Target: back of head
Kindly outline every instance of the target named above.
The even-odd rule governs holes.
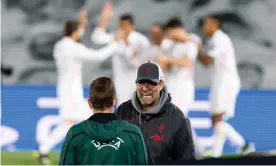
[[[91,103],[93,107],[93,109],[95,109],[98,111],[102,111],[106,109],[113,108],[113,107],[115,104],[116,94],[114,82],[110,78],[106,77],[99,77],[92,82],[90,86],[89,98]]]
[[[127,21],[133,25],[135,24],[134,16],[132,14],[128,13],[124,14],[120,16],[120,21]]]
[[[69,20],[68,22],[67,20],[64,26],[64,36],[71,36],[74,32],[78,30],[79,26],[79,22],[75,20]]]
[[[164,28],[167,29],[180,28],[184,26],[184,25],[180,19],[175,17],[175,18],[170,19],[165,25]]]

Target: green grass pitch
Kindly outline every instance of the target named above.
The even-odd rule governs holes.
[[[33,155],[35,154],[31,152],[1,152],[1,165],[40,165],[38,161],[37,155]],[[51,153],[49,155],[51,162],[52,165],[58,165],[59,158],[59,154],[61,153],[55,152]]]
[[[1,165],[39,165],[39,164],[36,153],[28,152],[1,152]],[[51,164],[54,165],[58,165],[59,157],[60,152],[52,152],[54,153],[50,153],[49,158],[50,156]],[[230,155],[225,155],[222,157],[237,157],[240,155],[232,154]]]

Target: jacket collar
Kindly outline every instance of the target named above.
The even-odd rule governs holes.
[[[118,120],[117,116],[113,113],[97,113],[93,115],[88,119],[99,123],[107,123],[113,120]]]

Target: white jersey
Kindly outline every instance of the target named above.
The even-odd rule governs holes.
[[[198,35],[193,33],[189,33],[190,38],[191,36],[192,41],[196,43],[197,44],[202,44],[202,40]]]
[[[236,99],[239,93],[240,89],[240,80],[237,69],[235,53],[233,45],[229,36],[220,30],[218,30],[212,37],[207,44],[208,55],[214,58],[214,64],[210,97],[211,103],[211,108],[210,110],[212,114],[226,113],[223,115],[227,118],[234,116]]]
[[[126,71],[136,72],[137,67],[143,62],[145,61],[145,57],[144,55],[146,50],[150,45],[150,43],[147,37],[140,33],[136,31],[132,31],[129,35],[128,38],[129,46],[123,45],[123,42],[121,42],[121,49],[120,53],[117,53],[117,55],[113,57],[113,65],[114,75],[116,76],[122,74]],[[91,36],[91,39],[94,43],[99,44],[108,44],[114,39],[115,35],[113,34],[108,33],[103,29],[99,28],[95,28]]]
[[[183,58],[187,55],[192,62],[192,66],[190,67],[182,67],[175,65],[173,65],[170,73],[169,74],[169,78],[167,79],[169,92],[170,92],[172,97],[172,101],[186,116],[188,112],[190,107],[194,100],[195,87],[194,86],[194,65],[197,54],[198,53],[196,45],[192,42],[188,42],[182,43],[177,42],[173,47],[172,50],[170,57],[171,56],[175,58]]]
[[[171,51],[171,49],[174,43],[172,40],[168,39],[164,39],[160,45],[153,45],[155,44],[149,45],[151,46],[147,49],[146,54],[150,59],[151,60],[153,61],[155,56],[162,55],[168,55]]]
[[[171,52],[172,47],[174,43],[172,40],[168,39],[163,39],[162,43],[159,45],[152,44],[148,49],[146,53],[146,57],[149,58],[144,61],[155,61],[155,57],[157,56],[164,55],[169,56]],[[167,70],[162,72],[164,73],[164,80],[167,81],[165,80],[169,77],[170,73],[169,74]]]
[[[236,82],[240,82],[240,79],[238,73],[235,54],[234,48],[231,40],[229,36],[220,30],[217,30],[210,40],[208,41],[207,48],[208,55],[214,58],[214,63],[213,74],[212,79],[213,85],[222,82],[220,81],[226,77],[231,78],[232,78],[232,80]]]
[[[117,52],[115,56],[112,57],[112,63],[114,79],[118,95],[119,104],[131,98],[133,93],[135,89],[135,85],[136,71],[139,65],[143,62],[147,60],[146,53],[147,48],[151,45],[147,37],[136,31],[132,31],[128,37],[129,46],[124,45],[124,42],[121,42],[120,49],[120,53]],[[92,41],[97,44],[108,44],[114,39],[115,35],[107,33],[104,29],[99,28],[95,28],[91,36]]]
[[[112,44],[107,46],[99,50],[94,50],[88,48],[82,44],[74,41],[68,37],[64,37],[55,44],[53,54],[55,61],[57,69],[58,78],[57,83],[57,95],[60,101],[60,108],[62,116],[67,116],[64,114],[71,114],[72,118],[76,115],[77,111],[81,111],[79,106],[84,100],[82,78],[82,67],[84,61],[101,61],[107,58],[114,52],[117,50],[117,44]],[[65,118],[71,118],[70,116]]]
[[[174,65],[172,68],[172,74],[175,78],[187,81],[189,81],[193,82],[194,80],[194,64],[196,60],[197,54],[198,53],[197,46],[192,42],[187,42],[183,43],[177,42],[173,47],[172,51],[171,56],[175,58],[183,58],[187,55],[192,62],[192,67],[181,67]]]

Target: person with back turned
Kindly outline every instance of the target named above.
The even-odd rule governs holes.
[[[125,165],[143,165],[147,164],[147,153],[142,133],[138,127],[125,121],[117,119],[116,115],[112,113],[117,101],[114,83],[110,78],[105,77],[101,77],[94,80],[90,86],[90,89],[88,103],[94,114],[88,119],[70,128],[67,134],[61,151],[59,165],[118,165],[116,164]]]

